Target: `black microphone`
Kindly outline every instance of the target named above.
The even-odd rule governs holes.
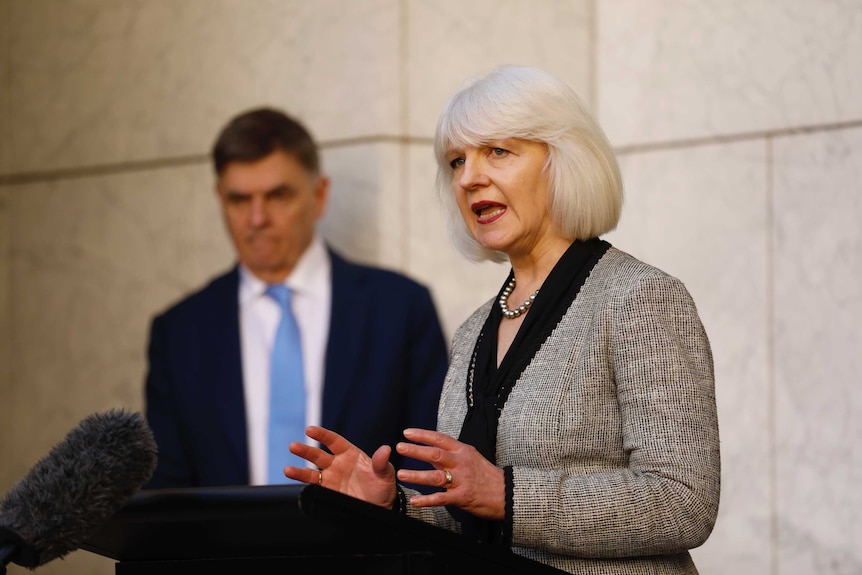
[[[152,432],[141,414],[120,409],[89,415],[30,470],[28,474],[8,491],[0,502],[0,574],[5,574],[7,563],[12,562],[31,569],[78,549],[86,540],[93,530],[119,511],[153,474],[157,461],[157,448]]]

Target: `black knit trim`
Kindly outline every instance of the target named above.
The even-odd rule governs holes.
[[[543,344],[562,319],[596,264],[611,246],[607,241],[594,238],[590,240],[573,242],[550,272],[498,368],[496,352],[497,334],[503,315],[498,305],[492,306],[475,344],[466,383],[468,407],[458,439],[473,446],[490,462],[497,464],[496,445],[500,414],[512,390]],[[501,521],[492,521],[479,518],[457,507],[449,511],[461,525],[462,532],[484,542],[501,544],[506,530]],[[514,274],[512,270],[501,288],[501,292]],[[507,529],[511,535],[511,524]]]
[[[396,484],[396,498],[393,504],[392,511],[393,511],[401,515],[406,515],[407,511],[408,501],[405,493],[400,484]]]
[[[575,299],[593,268],[612,245],[604,240],[594,239],[586,242],[574,242],[549,275],[545,283],[553,285],[548,289],[547,285],[542,285],[542,291],[550,291],[555,298],[550,301],[537,299],[533,305],[532,318],[529,314],[510,347],[516,350],[509,365],[504,365],[510,361],[508,355],[501,364],[499,371],[506,374],[498,389],[495,402],[498,413],[503,409],[510,393],[523,372],[530,364],[538,351],[559,323]],[[577,263],[574,270],[567,269],[566,264],[570,262]],[[514,274],[510,273],[507,283]]]
[[[507,547],[512,547],[513,527],[514,501],[514,479],[512,466],[504,466],[503,470],[504,474],[505,490],[505,502],[504,517],[502,529],[502,537],[503,545]]]

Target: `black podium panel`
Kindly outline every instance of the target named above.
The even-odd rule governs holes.
[[[477,543],[452,532],[395,513],[315,485],[275,486],[146,490],[135,495],[126,506],[92,535],[81,548],[118,561],[116,575],[168,575],[193,573],[284,574],[308,569],[356,573],[427,575],[475,574],[493,570],[496,575],[557,575],[563,572],[497,547]]]

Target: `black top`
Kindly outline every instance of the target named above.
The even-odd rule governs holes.
[[[496,441],[499,416],[512,389],[541,346],[555,328],[571,305],[594,266],[611,246],[604,240],[594,239],[573,242],[554,267],[542,285],[502,362],[497,368],[497,335],[503,314],[496,302],[492,307],[475,345],[466,387],[468,410],[459,437],[460,441],[472,445],[489,461],[496,462]],[[458,508],[450,507],[449,512],[462,524],[462,532],[481,541],[509,546],[511,537],[511,469],[505,470],[506,484],[507,513],[504,521],[490,521],[478,518]],[[514,274],[511,270],[498,295],[497,301]]]

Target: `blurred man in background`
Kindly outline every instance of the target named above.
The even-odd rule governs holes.
[[[232,269],[155,317],[151,326],[146,383],[146,415],[159,447],[159,464],[148,488],[288,483],[281,469],[295,463],[287,448],[291,441],[305,441],[304,426],[315,423],[340,432],[367,451],[400,441],[405,427],[434,428],[439,395],[448,361],[446,344],[429,289],[402,274],[348,262],[329,247],[315,229],[327,206],[329,181],[321,171],[317,146],[306,128],[279,110],[260,108],[233,117],[218,136],[211,153],[217,178],[216,190],[238,262]],[[393,460],[396,467],[417,467],[417,462]]]

